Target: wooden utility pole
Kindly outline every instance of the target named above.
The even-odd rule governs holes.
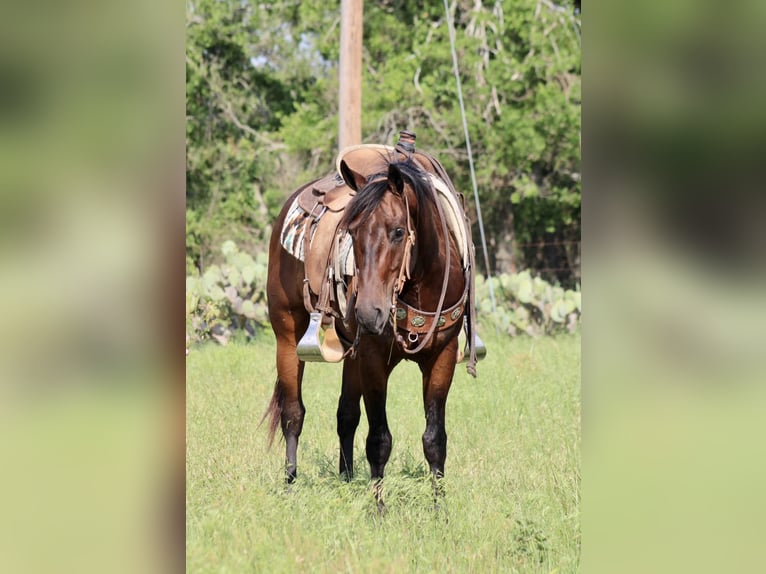
[[[361,99],[362,87],[361,78],[363,23],[363,0],[341,0],[341,33],[339,75],[339,136],[338,145],[340,150],[348,146],[361,143]]]

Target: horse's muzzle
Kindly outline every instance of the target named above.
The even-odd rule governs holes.
[[[357,323],[363,334],[370,334],[379,335],[383,333],[388,323],[389,315],[388,309],[373,305],[359,306],[357,303],[356,312]]]

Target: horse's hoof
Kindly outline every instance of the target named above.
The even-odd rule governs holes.
[[[437,519],[443,520],[445,524],[449,524],[449,516],[447,508],[443,503],[443,501],[436,500],[434,503],[434,513]]]
[[[383,499],[383,488],[382,479],[377,479],[373,486],[374,497],[376,502],[377,512],[379,517],[384,517],[387,513],[387,509]]]

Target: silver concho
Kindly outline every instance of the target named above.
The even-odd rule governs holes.
[[[438,320],[437,323],[437,327],[439,327],[443,326],[446,322],[446,317],[443,315],[441,315]]]
[[[418,327],[422,327],[425,323],[425,318],[421,316],[416,316],[412,318],[411,322],[412,326]]]
[[[402,308],[397,308],[396,313],[396,319],[398,320],[402,320],[406,318],[407,314],[407,313],[406,309]]]
[[[455,320],[461,315],[462,311],[462,307],[458,307],[452,311],[451,316],[452,319]]]

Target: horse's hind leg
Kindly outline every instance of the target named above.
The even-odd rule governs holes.
[[[295,312],[287,312],[274,306],[269,308],[277,343],[277,380],[270,405],[266,414],[270,416],[270,441],[273,440],[277,425],[281,426],[286,445],[286,479],[289,484],[295,480],[297,473],[297,454],[298,442],[302,429],[305,411],[302,399],[301,386],[304,369],[304,362],[299,360],[296,349],[297,345],[296,333],[305,331],[308,321],[308,317]]]
[[[286,445],[286,481],[291,484],[297,476],[297,454],[298,442],[302,429],[305,413],[305,408],[302,400],[301,385],[305,363],[298,360],[295,345],[292,341],[281,341],[277,339],[277,361],[278,379],[275,393],[279,392],[281,403],[280,423]]]
[[[337,414],[337,431],[340,443],[339,470],[341,477],[350,480],[353,475],[353,453],[354,437],[360,418],[361,411],[360,409],[361,389],[358,376],[354,376],[354,367],[350,359],[344,363],[341,395],[339,399]]]

